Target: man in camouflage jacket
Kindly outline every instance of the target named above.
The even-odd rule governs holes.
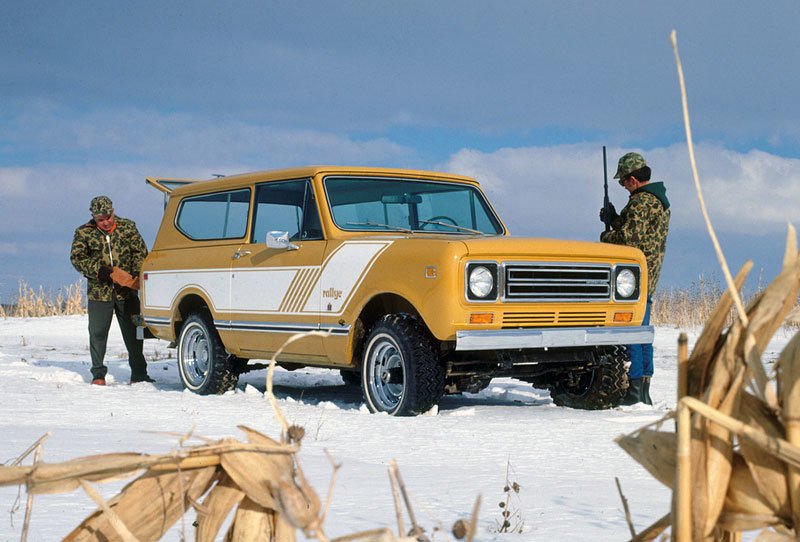
[[[115,216],[111,200],[105,196],[98,196],[91,201],[90,209],[93,219],[75,230],[70,257],[71,263],[87,280],[88,310],[92,384],[105,385],[107,370],[104,363],[108,334],[113,314],[115,314],[128,352],[132,383],[153,381],[147,374],[146,360],[143,355],[143,341],[136,338],[136,328],[131,318],[140,313],[138,291],[138,276],[144,259],[147,254],[147,248],[133,221]]]
[[[600,241],[636,247],[644,253],[648,270],[647,308],[642,325],[649,325],[652,300],[658,281],[665,251],[670,218],[670,205],[666,195],[666,189],[662,182],[650,182],[651,171],[641,154],[631,152],[624,155],[619,159],[617,172],[615,176],[619,182],[630,194],[628,203],[618,216],[612,204],[609,208],[609,216],[601,209],[601,220],[610,220],[612,229],[601,234]],[[629,371],[629,390],[622,404],[634,404],[640,402],[652,404],[649,392],[651,378],[654,370],[652,344],[628,345],[631,364]]]

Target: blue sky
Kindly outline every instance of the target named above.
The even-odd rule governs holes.
[[[602,227],[596,216],[602,201],[602,145],[608,145],[610,172],[619,156],[633,149],[644,153],[673,203],[673,220],[660,287],[687,287],[700,277],[720,276],[693,190],[681,114],[677,77],[668,33],[676,28],[684,65],[701,177],[710,212],[733,269],[750,257],[764,280],[772,277],[779,267],[788,222],[797,222],[800,206],[800,108],[796,105],[800,78],[799,3],[794,0],[766,2],[506,1],[169,2],[56,2],[7,0],[0,11],[0,300],[15,295],[19,279],[52,289],[78,280],[67,259],[73,230],[88,218],[88,201],[97,194],[109,194],[119,214],[134,219],[150,245],[160,222],[161,197],[142,180],[149,175],[196,177],[316,163],[393,166],[443,170],[477,176],[514,234],[595,240]],[[624,205],[627,193],[613,185],[610,194],[618,209]]]

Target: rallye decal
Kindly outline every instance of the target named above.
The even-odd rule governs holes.
[[[380,255],[391,245],[393,241],[349,241],[343,243],[329,255],[320,266],[274,267],[257,267],[203,270],[149,271],[144,285],[144,308],[151,310],[170,310],[181,292],[192,287],[205,293],[216,313],[226,312],[283,315],[340,315]]]
[[[303,310],[304,313],[341,314],[354,293],[382,252],[389,246],[391,242],[380,242],[356,241],[342,244],[326,261],[322,267],[321,274],[311,290],[319,294],[310,296]]]

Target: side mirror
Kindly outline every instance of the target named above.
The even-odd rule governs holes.
[[[288,231],[269,231],[266,235],[266,244],[268,248],[288,250],[298,250],[300,247],[294,244],[289,241]]]

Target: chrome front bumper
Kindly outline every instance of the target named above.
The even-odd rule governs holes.
[[[553,328],[508,329],[490,330],[466,330],[456,332],[456,351],[462,351],[551,348],[615,345],[640,344],[648,344],[654,341],[654,326],[631,326],[628,327]]]

